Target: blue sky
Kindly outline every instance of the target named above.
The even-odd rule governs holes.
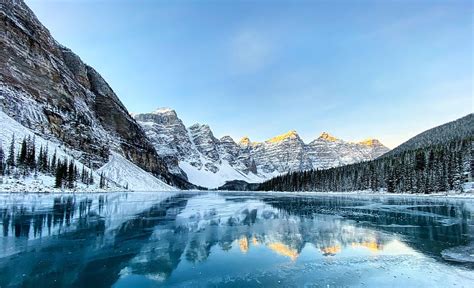
[[[28,4],[57,40],[70,48],[86,62],[100,72],[131,112],[147,112],[159,107],[173,107],[187,126],[196,122],[209,124],[217,137],[229,135],[237,140],[245,135],[258,142],[294,128],[306,142],[314,139],[324,130],[342,139],[354,141],[369,137],[378,138],[389,147],[393,147],[422,131],[473,112],[474,57],[473,52],[473,1],[278,1],[65,1],[26,0]]]

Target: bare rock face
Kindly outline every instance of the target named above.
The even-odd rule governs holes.
[[[20,0],[5,0],[0,3],[0,23],[2,27],[0,37],[0,108],[20,123],[46,138],[64,143],[67,148],[71,149],[76,157],[97,168],[107,161],[110,149],[118,152],[142,168],[169,182],[172,177],[163,161],[147,138],[143,130],[130,115],[115,93],[97,71],[82,62],[80,58],[69,49],[58,44],[29,8]]]
[[[138,114],[133,117],[140,123],[147,136],[158,152],[164,159],[171,173],[179,176],[184,179],[188,179],[186,175],[179,167],[179,160],[186,159],[195,166],[201,166],[200,159],[198,153],[194,148],[186,128],[180,119],[177,117],[176,112],[170,109],[160,109],[152,113],[142,114]]]
[[[207,125],[194,124],[189,128],[189,132],[192,141],[199,152],[207,158],[213,161],[218,161],[220,157],[217,147],[219,140],[215,138],[209,126]]]
[[[305,144],[296,132],[293,130],[260,143],[251,143],[250,155],[255,162],[258,170],[259,170],[266,174],[281,173],[285,173],[291,171],[298,171],[311,169],[311,165],[307,160],[305,156]]]
[[[335,137],[324,131],[319,137],[311,142],[307,146],[307,157],[312,164],[313,169],[325,169],[338,166],[350,164],[358,162],[371,160],[376,158],[390,150],[381,144],[378,140],[374,139],[367,140],[357,143],[346,142]]]
[[[250,159],[246,157],[241,158],[241,148],[231,137],[225,136],[220,139],[216,138],[208,125],[195,124],[187,128],[179,118],[174,110],[167,108],[160,108],[153,112],[133,115],[145,131],[147,135],[160,155],[166,155],[165,160],[172,173],[183,178],[183,174],[187,180],[189,175],[194,177],[189,180],[195,184],[207,187],[215,188],[223,184],[228,180],[237,177],[242,180],[253,182],[263,180],[257,174],[255,163]]]

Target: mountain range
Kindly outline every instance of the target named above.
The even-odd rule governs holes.
[[[375,139],[368,139],[357,143],[353,143],[341,140],[325,132],[313,141],[306,143],[301,139],[297,132],[293,130],[262,142],[253,142],[246,136],[237,142],[229,136],[225,136],[219,139],[215,137],[209,125],[197,124],[186,127],[175,111],[168,108],[161,108],[153,112],[133,115],[141,126],[159,154],[165,161],[171,172],[190,181],[194,184],[211,188],[218,187],[231,180],[243,180],[247,182],[260,182],[278,175],[294,171],[301,171],[315,169],[324,169],[374,159],[390,150]]]

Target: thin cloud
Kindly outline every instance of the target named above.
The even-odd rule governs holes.
[[[253,73],[262,70],[265,66],[271,62],[272,54],[272,46],[269,40],[264,36],[256,31],[252,30],[242,30],[232,37],[230,41],[230,63],[232,72],[237,73]]]

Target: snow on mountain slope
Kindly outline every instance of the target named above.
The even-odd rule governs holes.
[[[216,188],[224,185],[227,181],[232,180],[242,180],[251,183],[261,182],[263,179],[257,175],[250,173],[246,175],[244,173],[237,170],[228,163],[227,161],[223,160],[219,166],[218,170],[215,172],[205,169],[200,169],[194,166],[187,162],[183,161],[179,162],[179,167],[186,173],[189,182],[203,187],[212,188]]]
[[[324,132],[318,139],[306,144],[294,130],[270,139],[264,142],[252,142],[246,136],[238,143],[228,136],[217,139],[208,125],[196,124],[186,128],[173,109],[161,108],[153,112],[134,115],[159,154],[163,155],[169,169],[176,175],[185,175],[186,179],[192,183],[209,188],[218,187],[231,180],[241,180],[252,183],[257,183],[281,174],[291,171],[300,171],[314,169],[323,169],[373,159],[385,153],[389,150],[376,139],[370,139],[357,143],[346,142]]]
[[[19,151],[23,139],[29,136],[32,140],[35,136],[36,151],[39,151],[41,146],[45,149],[48,148],[48,155],[51,157],[55,152],[58,159],[75,159],[80,152],[68,149],[64,145],[51,141],[45,139],[35,134],[30,130],[19,123],[10,117],[2,111],[0,111],[0,121],[1,125],[0,134],[0,143],[6,156],[14,134],[15,138],[15,154]],[[32,176],[22,177],[18,179],[5,176],[0,184],[0,191],[28,192],[55,191],[61,191],[62,189],[54,188],[55,182],[54,176],[38,173],[37,177]],[[98,183],[100,177],[97,173],[93,172],[93,176],[97,183],[89,186],[82,183],[77,183],[77,187],[72,190],[89,191],[99,191]],[[85,170],[89,173],[91,169],[77,160],[73,160],[80,170],[84,166]],[[110,182],[109,185],[110,190],[118,189],[123,190],[123,188],[117,186]]]
[[[137,166],[119,154],[114,152],[112,152],[107,163],[105,165],[98,169],[98,173],[102,173],[106,178],[110,179],[124,187],[128,187],[128,189],[135,191],[166,191],[177,190],[177,189],[166,184],[162,181]]]

